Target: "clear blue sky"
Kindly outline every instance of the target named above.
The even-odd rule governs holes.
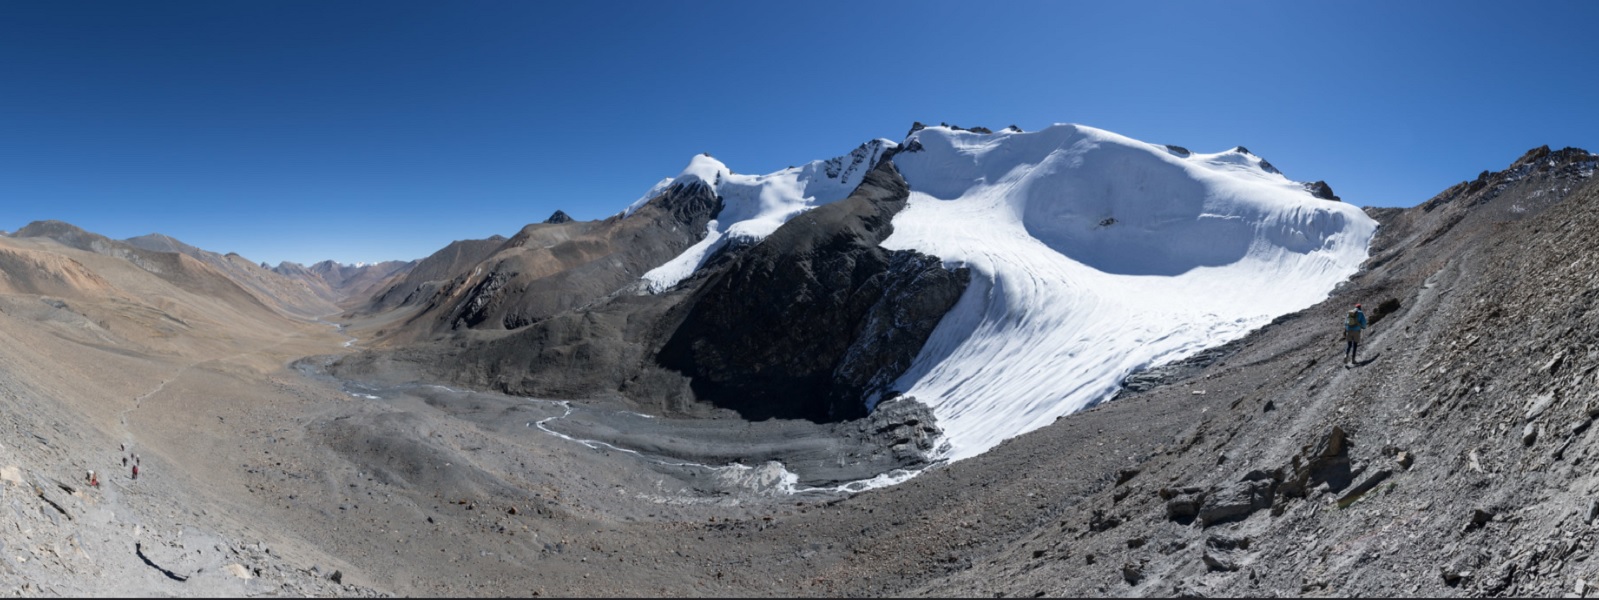
[[[204,248],[266,261],[419,259],[453,240],[511,233],[561,208],[581,220],[612,215],[700,152],[710,152],[739,172],[761,173],[843,153],[873,137],[902,138],[912,121],[1036,129],[1058,122],[1082,123],[1148,141],[1212,152],[1243,144],[1297,180],[1326,179],[1348,202],[1409,207],[1485,169],[1501,169],[1532,146],[1599,148],[1599,66],[1593,46],[1599,2],[665,2],[36,2],[0,1],[0,229],[14,230],[35,219],[59,219],[118,239],[158,231]]]

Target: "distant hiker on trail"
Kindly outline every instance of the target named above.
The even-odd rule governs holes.
[[[132,479],[135,480],[137,479],[139,472],[139,468],[136,463],[132,468],[131,475],[132,473]]]
[[[1361,304],[1357,304],[1346,314],[1346,327],[1345,331],[1346,347],[1346,366],[1352,366],[1357,359],[1358,348],[1363,329],[1367,326],[1367,319]]]

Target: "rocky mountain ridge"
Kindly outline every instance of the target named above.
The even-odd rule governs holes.
[[[385,261],[376,263],[348,265],[329,260],[325,260],[306,266],[291,262],[282,262],[270,271],[300,282],[332,305],[343,307],[362,304],[378,290],[392,284],[395,279],[402,277],[416,265],[418,261]]]

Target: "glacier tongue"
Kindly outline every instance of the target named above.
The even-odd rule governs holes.
[[[1356,206],[1317,199],[1242,148],[1214,154],[1184,154],[1089,127],[1058,125],[1039,131],[983,134],[934,127],[914,133],[894,160],[912,189],[909,206],[896,217],[886,248],[918,250],[973,269],[973,282],[895,387],[931,405],[951,443],[951,459],[967,458],[1105,398],[1133,369],[1173,360],[1240,337],[1276,317],[1312,305],[1359,269],[1377,225]]]

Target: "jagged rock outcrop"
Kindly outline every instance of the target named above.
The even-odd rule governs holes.
[[[422,260],[418,261],[400,277],[370,297],[365,310],[370,311],[380,311],[413,304],[432,296],[441,284],[467,272],[505,245],[507,238],[498,234],[485,239],[454,241]]]
[[[572,222],[574,219],[562,210],[557,210],[543,222],[547,224],[559,224]]]
[[[938,427],[936,417],[930,407],[911,397],[903,395],[884,400],[878,404],[868,417],[854,421],[854,431],[843,435],[863,438],[869,442],[868,446],[883,449],[892,456],[892,463],[904,468],[918,468],[931,463],[943,450],[942,429]]]
[[[946,271],[938,260],[913,252],[888,252],[878,245],[893,231],[889,220],[906,204],[909,189],[890,161],[881,161],[850,198],[817,208],[790,221],[756,246],[705,277],[680,324],[659,352],[660,364],[688,375],[697,396],[752,418],[856,419],[866,414],[865,396],[879,394],[904,370],[938,322],[963,291],[969,275],[964,270]]]
[[[412,336],[463,330],[513,330],[598,301],[625,288],[644,273],[670,259],[704,237],[707,222],[721,211],[721,201],[709,186],[698,183],[672,186],[629,216],[613,216],[602,221],[529,224],[479,262],[465,266],[450,279],[433,283],[410,281],[403,303],[421,306],[420,312],[410,319]],[[399,290],[381,294],[384,304],[390,303]]]
[[[1324,181],[1318,179],[1318,181],[1303,184],[1306,190],[1310,192],[1315,197],[1327,200],[1336,201],[1341,201],[1340,197],[1333,193],[1331,186]]]

